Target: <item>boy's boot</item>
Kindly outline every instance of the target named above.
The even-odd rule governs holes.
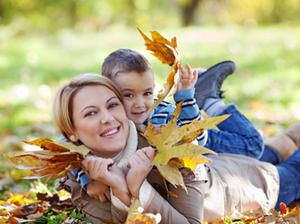
[[[226,79],[228,75],[232,74],[235,70],[235,66],[234,62],[230,61],[224,61],[222,62],[217,64],[211,67],[205,71],[202,70],[204,69],[198,69],[198,79],[195,85],[195,98],[197,103],[200,109],[201,108],[202,109],[204,102],[206,98],[223,98],[222,95],[223,91],[220,90],[224,80]]]
[[[269,146],[270,147],[276,151],[282,156],[282,160],[284,161],[285,160],[295,152],[300,146],[300,123],[297,123],[291,126],[285,131],[284,132],[269,138],[265,140],[265,145]]]

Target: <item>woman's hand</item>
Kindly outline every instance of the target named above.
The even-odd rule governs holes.
[[[177,89],[177,92],[183,91],[189,89],[194,88],[196,82],[198,77],[198,73],[196,69],[192,69],[190,65],[188,64],[186,64],[187,72],[185,70],[181,64],[179,68],[180,70],[180,75],[179,73],[180,79]]]
[[[129,170],[126,177],[126,181],[128,186],[129,191],[135,198],[139,198],[139,191],[142,184],[150,171],[151,171],[152,167],[152,162],[154,158],[155,152],[155,150],[151,147],[146,147],[136,151],[134,155],[130,158],[128,165]]]
[[[126,182],[125,176],[121,169],[116,165],[112,159],[107,159],[95,156],[87,156],[82,163],[84,169],[87,173],[87,174],[92,180],[99,181],[104,184],[110,187],[111,187],[113,194],[117,197],[124,203],[127,205],[131,204],[130,203],[130,198],[129,193]]]
[[[91,182],[87,184],[86,189],[87,187],[87,194],[91,197],[96,199],[103,203],[107,201],[110,201],[110,190],[108,186],[99,181],[91,181]]]
[[[112,159],[107,159],[95,156],[88,156],[82,161],[83,169],[89,177],[89,178],[94,180],[99,181],[109,186],[114,185],[114,181],[113,177],[114,173],[109,170],[113,166],[114,162]]]

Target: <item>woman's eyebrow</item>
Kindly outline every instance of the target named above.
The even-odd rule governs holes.
[[[81,113],[85,110],[91,108],[95,108],[95,106],[89,105],[90,106],[86,106],[79,112]]]
[[[87,105],[89,106],[85,106],[80,112],[81,114],[84,110],[92,108],[96,108],[96,106],[92,105]],[[110,97],[106,102],[107,102],[107,103],[114,99],[119,99],[115,96]]]
[[[107,103],[114,99],[119,99],[115,96],[110,97],[106,102],[107,102]]]

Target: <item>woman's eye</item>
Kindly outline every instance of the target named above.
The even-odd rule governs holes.
[[[83,116],[86,117],[92,116],[96,114],[96,111],[91,111],[89,112],[88,112]]]
[[[109,104],[108,108],[114,108],[120,105],[119,103],[113,103]]]

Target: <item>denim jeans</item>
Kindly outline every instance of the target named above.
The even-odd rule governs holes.
[[[276,165],[277,170],[278,170],[280,182],[280,187],[278,199],[276,206],[276,210],[280,210],[279,204],[280,206],[280,202],[284,202],[287,205],[293,201],[300,198],[300,148],[298,148],[298,150],[294,153],[286,160],[278,165]]]
[[[275,151],[275,150],[270,147],[265,145],[263,153],[260,159],[259,157],[260,162],[261,161],[268,162],[273,164],[274,165],[280,164],[282,162],[282,158],[279,154],[279,153]]]
[[[230,153],[239,154],[255,158],[260,158],[263,152],[263,139],[259,133],[248,119],[238,111],[237,107],[233,104],[229,104],[224,111],[222,111],[219,115],[227,114],[231,114],[231,116],[217,126],[219,130],[213,129],[208,130],[208,140],[205,146],[206,147],[215,151],[219,153]]]

